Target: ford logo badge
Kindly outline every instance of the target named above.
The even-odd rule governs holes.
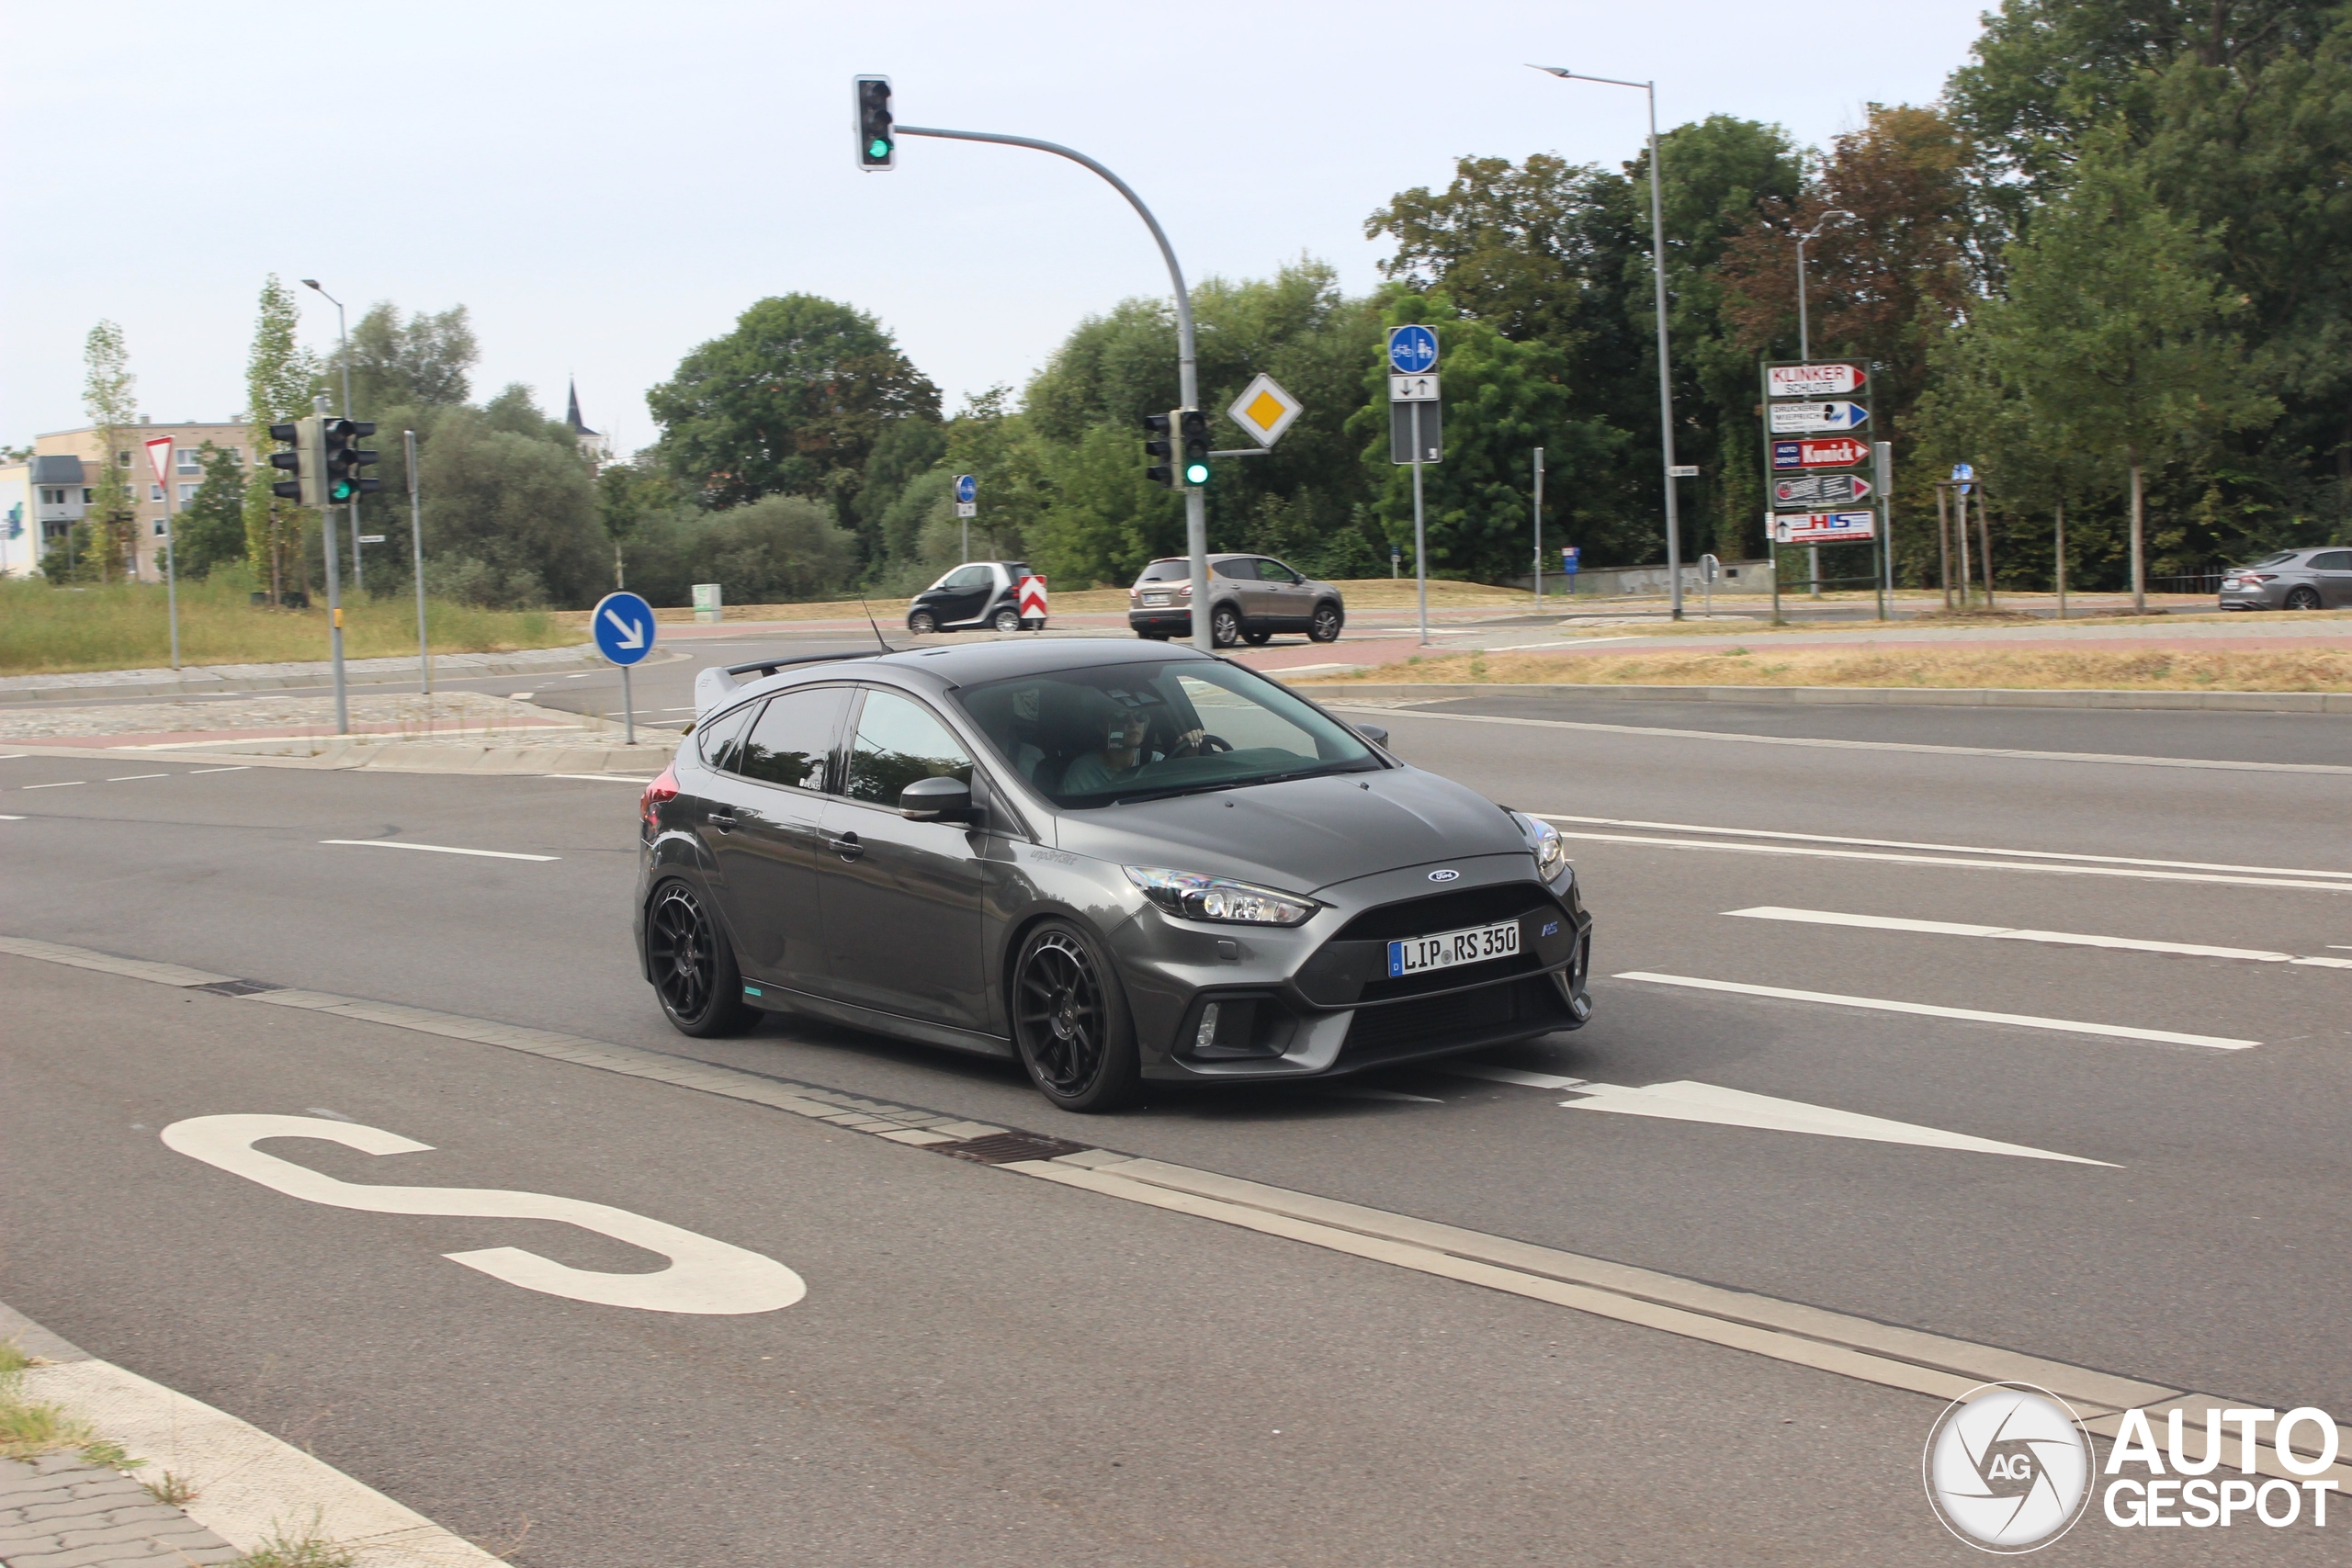
[[[1460,873],[1453,869],[1442,869],[1428,873],[1428,879],[1433,882],[1445,883],[1458,879]]]

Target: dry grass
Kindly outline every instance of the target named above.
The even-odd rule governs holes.
[[[161,667],[169,663],[170,639],[165,591],[161,585],[119,583],[80,590],[53,587],[38,579],[0,581],[0,675]],[[178,595],[183,663],[193,665],[288,662],[328,658],[328,616],[324,610],[296,611],[251,606],[242,584],[232,580],[181,584]],[[582,637],[553,615],[540,612],[497,612],[429,602],[427,631],[435,652],[502,651],[567,645]],[[413,654],[417,645],[413,599],[396,597],[379,601],[363,598],[345,608],[345,653],[350,659]]]
[[[0,1458],[25,1459],[59,1450],[78,1449],[92,1443],[93,1434],[86,1422],[69,1416],[62,1406],[27,1399],[22,1387],[22,1374],[32,1360],[12,1341],[0,1341]]]
[[[1959,647],[1886,649],[1800,649],[1758,652],[1744,648],[1664,653],[1567,657],[1547,653],[1473,653],[1405,661],[1317,682],[1553,683],[2187,691],[2352,692],[2352,649],[2293,649],[2272,652],[2186,649],[2052,649]]]

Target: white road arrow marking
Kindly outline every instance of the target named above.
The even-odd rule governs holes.
[[[608,608],[605,612],[605,617],[620,634],[616,645],[625,649],[642,649],[645,645],[642,623],[624,621],[615,610]]]
[[[1590,1098],[1561,1101],[1565,1108],[2007,1156],[2112,1168],[2110,1163],[1691,1081],[1677,1081],[1638,1088],[1590,1083],[1580,1091]]]
[[[495,1247],[442,1256],[521,1288],[594,1303],[683,1314],[735,1314],[769,1312],[792,1305],[807,1293],[797,1272],[773,1258],[617,1208],[564,1197],[514,1190],[347,1183],[252,1147],[264,1137],[318,1138],[373,1155],[429,1151],[432,1146],[380,1129],[314,1117],[264,1114],[222,1114],[186,1119],[162,1129],[162,1141],[176,1151],[289,1196],[330,1206],[384,1213],[543,1220],[572,1224],[664,1257],[670,1266],[649,1273],[627,1274],[574,1269],[517,1247]]]

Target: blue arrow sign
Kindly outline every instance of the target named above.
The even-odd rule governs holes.
[[[592,630],[598,651],[615,665],[630,666],[646,659],[655,643],[655,623],[652,609],[641,596],[627,592],[616,592],[604,596],[592,613]]]
[[[958,503],[970,504],[976,501],[977,491],[977,483],[975,476],[968,474],[956,476],[954,482],[954,497]]]
[[[1416,375],[1429,372],[1436,367],[1439,357],[1437,336],[1428,326],[1408,325],[1390,329],[1387,342],[1388,356],[1393,369],[1398,374]]]

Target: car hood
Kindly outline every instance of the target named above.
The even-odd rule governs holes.
[[[1059,814],[1059,848],[1107,861],[1238,877],[1309,895],[1340,881],[1433,861],[1528,851],[1525,837],[1503,809],[1462,784],[1421,770],[1404,767],[1259,785]]]

